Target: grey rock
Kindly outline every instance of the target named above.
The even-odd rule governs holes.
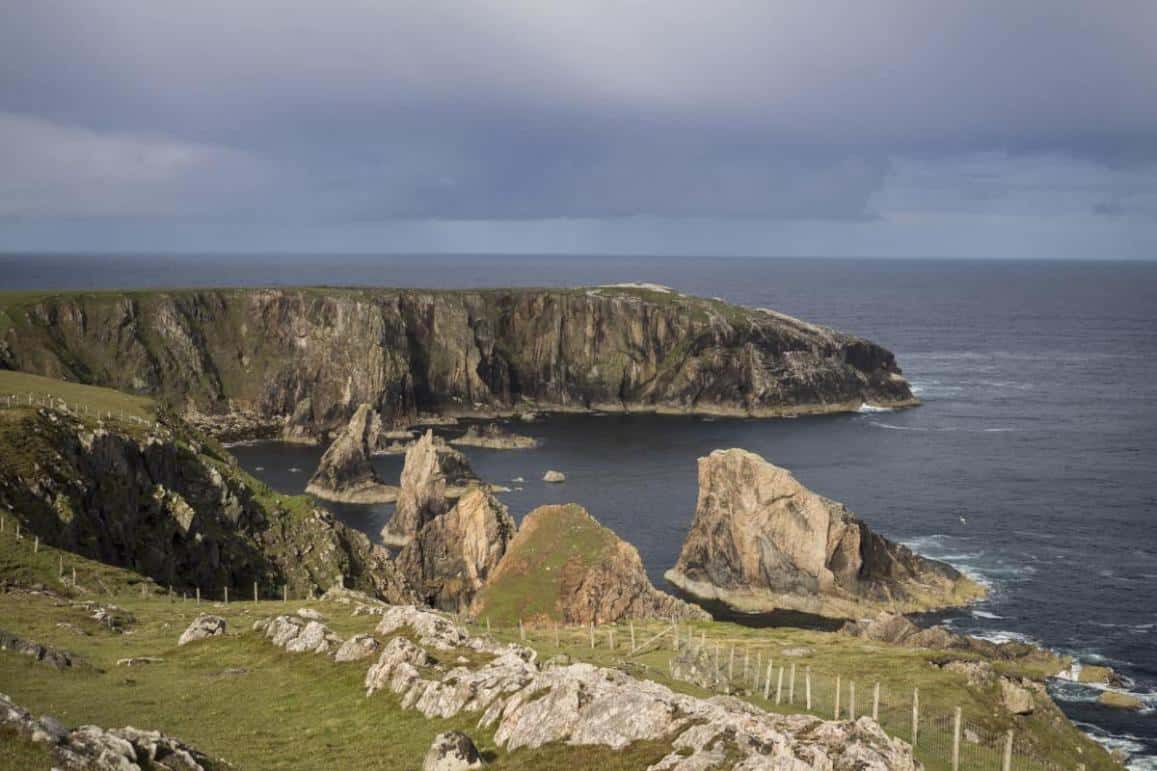
[[[465,734],[457,731],[443,732],[436,736],[424,758],[422,771],[463,771],[480,768],[484,766],[481,757],[473,741]]]
[[[380,650],[381,645],[372,635],[364,634],[359,634],[345,641],[338,649],[334,657],[335,661],[341,663],[360,660],[371,656]]]
[[[178,645],[182,646],[192,642],[225,634],[227,623],[225,619],[219,616],[206,614],[202,614],[197,617],[181,635],[178,641]]]

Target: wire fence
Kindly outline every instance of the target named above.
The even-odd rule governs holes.
[[[57,396],[25,392],[0,394],[0,408],[8,409],[37,407],[60,411],[81,417],[105,421],[118,421],[143,426],[155,426],[159,425],[156,421],[143,418],[121,408],[117,409],[104,408],[87,402],[69,401]]]

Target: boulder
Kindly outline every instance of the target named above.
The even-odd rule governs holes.
[[[381,482],[370,461],[372,448],[376,447],[381,430],[380,416],[367,404],[361,404],[344,429],[340,431],[322,457],[318,468],[308,483],[306,491],[319,498],[336,501],[358,503],[374,503],[395,501],[398,490]]]
[[[328,653],[336,643],[341,643],[326,626],[317,621],[308,621],[293,638],[286,643],[284,647],[287,652],[296,653],[310,652],[319,653]]]
[[[995,675],[992,665],[986,661],[954,660],[946,663],[942,666],[944,670],[964,675],[969,686],[975,688],[986,688],[993,682]]]
[[[947,564],[924,558],[872,532],[869,528],[842,505],[809,491],[787,471],[744,449],[717,450],[699,461],[699,495],[694,518],[676,565],[665,574],[668,581],[694,597],[717,601],[741,612],[766,612],[783,609],[836,618],[862,617],[866,611],[915,612],[963,604],[983,595],[983,589]]]
[[[658,590],[649,581],[638,551],[575,504],[540,506],[526,516],[489,582],[479,593],[472,610],[473,615],[499,615],[513,607],[525,619],[547,619],[572,623],[607,623],[630,618],[709,618],[705,611]],[[532,597],[522,597],[527,585],[536,587]]]
[[[0,650],[7,650],[30,657],[35,661],[52,667],[56,669],[64,669],[72,667],[78,660],[74,654],[22,638],[12,633],[0,629]]]
[[[421,600],[435,607],[446,610],[466,609],[498,565],[516,531],[515,523],[504,505],[482,487],[473,486],[449,512],[426,523],[401,551],[395,563],[408,578]]]
[[[1032,692],[1023,681],[1018,683],[1015,679],[1002,676],[999,681],[1003,706],[1009,712],[1015,715],[1024,715],[1031,714],[1035,708],[1035,703]]]
[[[297,610],[296,615],[303,619],[317,621],[324,621],[324,616],[318,611],[311,608],[301,608]]]
[[[543,477],[543,481],[549,483],[562,483],[566,481],[566,476],[563,472],[551,469],[551,470],[546,471]]]
[[[202,614],[197,617],[181,635],[177,645],[182,646],[191,642],[225,634],[227,623],[225,619],[219,616],[206,614]]]
[[[368,658],[380,650],[381,646],[377,640],[372,635],[364,634],[358,634],[345,641],[336,652],[334,658],[335,662],[344,663]]]
[[[1076,680],[1081,683],[1121,687],[1125,685],[1124,680],[1110,667],[1081,664],[1078,670]]]
[[[422,771],[463,771],[480,768],[484,766],[481,757],[473,741],[464,733],[457,731],[450,731],[436,735],[423,761]]]

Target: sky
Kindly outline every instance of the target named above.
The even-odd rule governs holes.
[[[1151,259],[1157,257],[1157,8],[1152,0],[944,0],[778,2],[774,0],[505,0],[276,0],[34,0],[0,0],[0,252],[414,252]]]

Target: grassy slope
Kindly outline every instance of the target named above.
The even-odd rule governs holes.
[[[480,593],[477,603],[477,615],[502,626],[515,626],[519,620],[557,620],[561,618],[557,604],[564,567],[572,561],[584,566],[593,565],[616,541],[614,533],[596,522],[578,505],[540,507],[534,517],[524,521],[497,574]]]
[[[4,397],[11,396],[17,397],[14,403],[23,406],[28,404],[28,394],[32,395],[34,405],[43,403],[45,399],[62,400],[72,409],[83,415],[86,406],[91,413],[113,413],[115,419],[119,419],[122,415],[151,421],[155,419],[156,413],[153,401],[147,398],[129,395],[115,390],[69,382],[11,370],[0,370],[0,407],[4,407],[7,403]]]

